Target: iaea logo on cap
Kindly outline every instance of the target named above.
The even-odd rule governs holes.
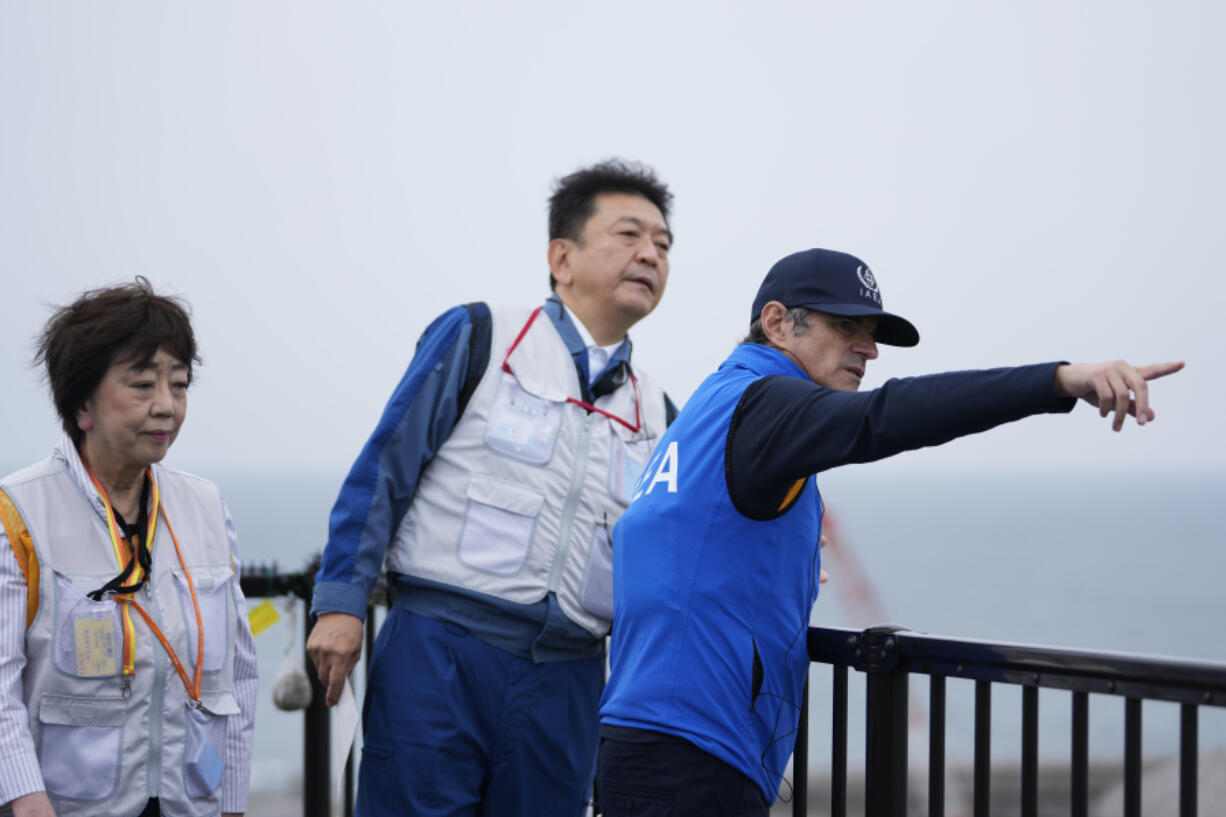
[[[860,292],[860,296],[870,298],[879,305],[881,301],[878,285],[870,268],[862,265],[857,267],[856,274],[863,287]]]

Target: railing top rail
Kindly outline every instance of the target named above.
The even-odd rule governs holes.
[[[815,662],[850,665],[862,671],[888,671],[896,668],[908,672],[963,678],[1219,706],[1226,706],[1226,662],[1212,661],[955,638],[915,633],[890,625],[860,631],[843,628],[810,628],[808,635],[809,656]]]
[[[288,596],[294,596],[309,602],[312,596],[315,572],[319,569],[319,557],[317,553],[301,570],[288,572],[281,569],[275,562],[271,564],[243,564],[240,583],[244,595],[249,598]]]

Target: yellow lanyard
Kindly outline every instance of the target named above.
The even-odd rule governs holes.
[[[146,468],[146,476],[152,486],[152,503],[145,543],[151,554],[159,511],[164,518],[191,594],[197,629],[194,677],[190,679],[173,647],[152,618],[130,594],[116,595],[115,599],[121,606],[123,637],[123,673],[126,689],[135,670],[135,631],[131,616],[131,608],[136,610],[162,645],[180,677],[191,700],[198,702],[201,694],[203,651],[203,625],[195,586],[182,554],[180,546],[169,519],[160,503],[160,492],[151,470]],[[117,562],[122,570],[129,556],[134,564],[133,576],[128,580],[139,583],[143,574],[143,568],[127,540],[120,536],[113,509],[106,490],[90,469],[85,467],[104,504],[110,537]]]

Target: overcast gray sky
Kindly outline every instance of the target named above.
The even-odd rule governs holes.
[[[756,285],[774,259],[818,245],[854,252],[873,266],[888,308],[912,319],[924,338],[916,350],[884,349],[865,385],[908,374],[1055,359],[1188,360],[1188,370],[1154,386],[1158,423],[1114,436],[1088,407],[899,460],[894,468],[1056,466],[1226,468],[1220,417],[1226,394],[1221,322],[1226,201],[1226,11],[1216,2],[1004,2],[540,3],[293,2],[0,4],[0,419],[5,431],[0,463],[14,467],[46,455],[58,426],[29,352],[49,309],[85,289],[145,274],[158,289],[190,300],[204,360],[172,462],[197,470],[257,467],[346,468],[370,431],[429,319],[449,305],[477,299],[536,302],[546,293],[544,201],[552,178],[610,154],[642,159],[655,167],[676,193],[672,276],[662,306],[633,331],[636,359],[682,401],[743,334]]]

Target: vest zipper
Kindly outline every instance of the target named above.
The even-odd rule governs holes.
[[[165,694],[166,659],[155,643],[153,652],[153,684],[150,697],[150,747],[148,789],[148,798],[160,797],[160,786],[162,759],[161,749],[164,729],[163,714],[163,705]],[[152,616],[158,621],[165,621],[153,590],[154,575],[152,573],[143,587]]]
[[[578,457],[560,523],[559,546],[551,571],[548,584],[548,592],[556,593],[565,563],[568,557],[571,544],[571,529],[575,511],[584,481],[590,446],[590,441],[593,413],[588,412],[585,416],[578,448]]]

